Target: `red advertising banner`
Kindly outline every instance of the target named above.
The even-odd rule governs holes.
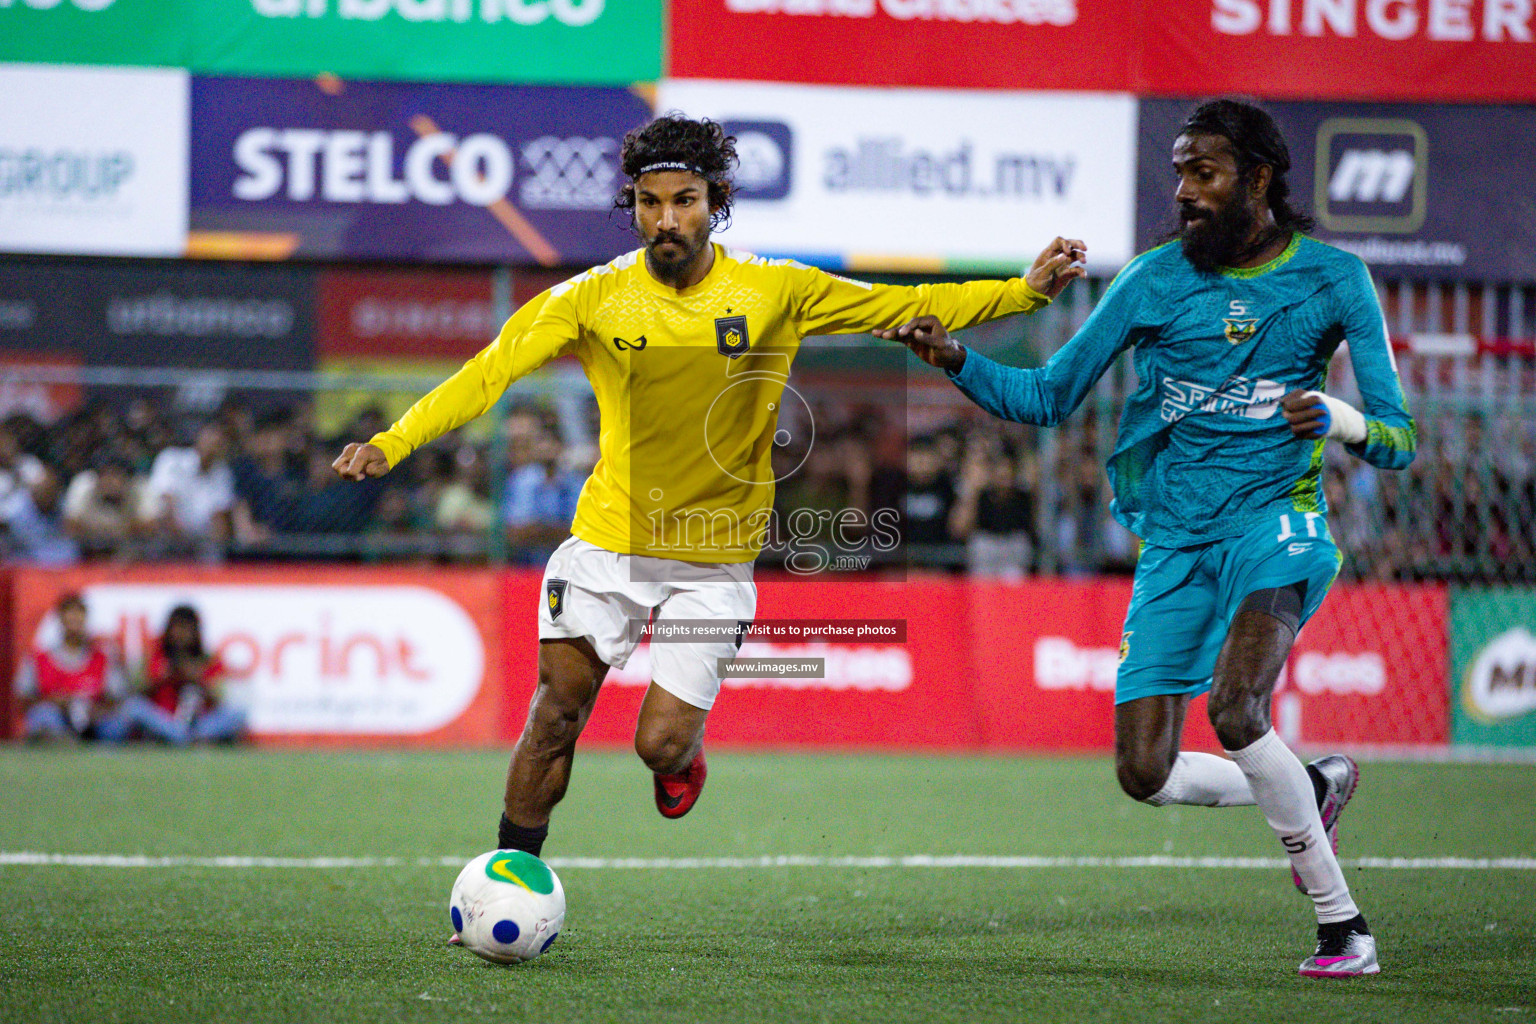
[[[1274,712],[1277,728],[1288,741],[1314,747],[1319,745],[1444,746],[1450,742],[1449,601],[1447,589],[1440,585],[1334,585],[1318,615],[1303,629],[1275,695]]]
[[[1157,5],[1157,15],[1144,20],[1139,38],[1140,61],[1134,87],[1138,92],[1206,97],[1235,92],[1275,99],[1531,102],[1536,98],[1536,8],[1527,0],[1170,0]]]
[[[672,0],[670,28],[672,77],[886,86],[1121,91],[1155,95],[1202,96],[1238,93],[1266,98],[1532,102],[1536,97],[1536,8],[1527,0],[1173,0],[1155,4],[1148,0]],[[722,45],[722,40],[752,40],[749,46]]]
[[[1019,585],[915,578],[906,584],[759,580],[759,619],[906,619],[905,644],[743,645],[744,657],[826,657],[825,679],[729,680],[710,716],[711,742],[745,745],[1107,752],[1113,748],[1114,688],[1123,618],[1132,588],[1128,579],[1081,581],[1039,579]],[[1303,746],[1445,746],[1448,742],[1447,597],[1442,586],[1338,586],[1303,632],[1277,690],[1274,724],[1288,742]],[[507,737],[517,736],[536,677],[535,615],[540,597],[538,573],[508,575]],[[611,672],[584,736],[585,742],[628,745],[650,670],[649,650],[643,645],[624,669]],[[1183,748],[1220,751],[1201,697],[1189,708]]]
[[[11,570],[0,565],[0,670],[6,674],[7,681],[17,662],[18,652],[15,647],[16,631],[12,628],[11,603],[12,597]],[[14,735],[14,698],[12,685],[0,686],[0,740]]]
[[[977,583],[971,585],[971,635],[973,640],[979,710],[985,747],[1000,750],[1112,751],[1114,726],[1114,689],[1124,617],[1131,595],[1131,580],[1079,581],[1040,579],[1022,585]],[[1192,707],[1186,721],[1183,748],[1212,751],[1222,749],[1208,723],[1202,698]]]
[[[421,745],[506,745],[519,735],[537,678],[539,573],[522,571],[293,568],[275,569],[162,566],[62,570],[14,569],[0,576],[0,611],[8,607],[9,662],[56,634],[51,611],[62,594],[79,590],[86,600],[92,631],[117,643],[131,671],[155,640],[171,606],[190,602],[202,615],[206,640],[230,668],[231,685],[262,742]],[[805,642],[747,639],[743,658],[819,658],[826,669],[819,678],[730,678],[709,719],[710,742],[732,745],[858,747],[891,749],[1108,752],[1113,746],[1113,691],[1129,580],[1035,580],[1017,585],[922,577],[905,582],[816,583],[766,575],[759,582],[758,620],[902,620],[906,636],[893,640]],[[1448,598],[1444,587],[1339,585],[1303,632],[1275,694],[1275,725],[1286,741],[1303,747],[1444,747],[1449,741]],[[583,741],[628,746],[650,672],[650,648],[642,644],[626,666],[610,673]],[[1184,748],[1220,750],[1198,699],[1186,719]]]
[[[257,569],[180,566],[60,570],[18,569],[11,572],[13,655],[50,640],[58,626],[51,613],[60,596],[76,590],[85,598],[92,632],[115,641],[131,673],[158,636],[171,606],[187,603],[200,611],[206,643],[228,666],[230,698],[246,708],[253,733],[263,742],[416,745],[488,744],[502,739],[504,687],[498,685],[501,663],[501,591],[497,574],[488,571],[309,568]]]
[[[501,326],[493,309],[491,276],[488,271],[412,270],[336,270],[323,270],[319,276],[317,355],[322,359],[345,357],[465,360],[490,343]]]
[[[741,657],[825,658],[826,672],[822,679],[729,679],[709,718],[711,741],[766,746],[794,745],[950,749],[975,749],[981,740],[972,676],[966,669],[971,655],[966,616],[967,588],[963,582],[929,581],[902,583],[819,583],[771,578],[760,576],[757,620],[898,619],[907,622],[907,643],[788,643],[745,641]],[[508,735],[517,736],[537,676],[536,614],[541,597],[539,573],[509,573],[507,584]],[[642,644],[625,667],[611,672],[583,736],[586,743],[630,744],[643,693],[650,680],[650,647]]]
[[[1126,91],[1139,37],[1141,7],[1120,0],[823,0],[672,0],[670,7],[670,73],[673,77],[884,86]],[[750,40],[748,45],[725,45],[729,40]]]

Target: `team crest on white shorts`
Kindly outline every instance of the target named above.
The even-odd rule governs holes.
[[[562,579],[549,579],[547,583],[547,592],[546,601],[552,621],[558,619],[564,609],[564,603],[568,582]]]

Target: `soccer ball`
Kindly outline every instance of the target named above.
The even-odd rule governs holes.
[[[542,860],[525,852],[513,850],[492,850],[473,859],[460,872],[450,894],[450,915],[453,927],[465,947],[486,960],[502,964],[528,961],[540,955],[554,942],[562,926],[566,909],[565,896],[560,880]]]

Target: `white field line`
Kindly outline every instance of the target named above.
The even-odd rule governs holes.
[[[643,858],[551,857],[546,862],[556,870],[726,870],[795,868],[920,869],[1025,869],[1058,868],[1135,870],[1152,868],[1241,870],[1252,869],[1272,870],[1290,867],[1289,859],[1272,857],[1187,857],[1165,856],[1085,857],[930,855],[888,856],[815,856],[785,855],[757,857]],[[470,857],[325,857],[303,858],[236,856],[206,857],[0,852],[0,866],[52,866],[98,868],[356,869],[377,868],[460,868]],[[1374,869],[1405,870],[1485,871],[1494,870],[1536,871],[1536,857],[1360,857],[1340,860],[1341,866]]]

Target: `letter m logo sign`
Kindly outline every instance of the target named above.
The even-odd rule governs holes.
[[[1321,226],[1333,232],[1413,234],[1421,228],[1427,215],[1428,165],[1428,136],[1417,122],[1399,119],[1332,118],[1318,127],[1316,152],[1314,208]]]

